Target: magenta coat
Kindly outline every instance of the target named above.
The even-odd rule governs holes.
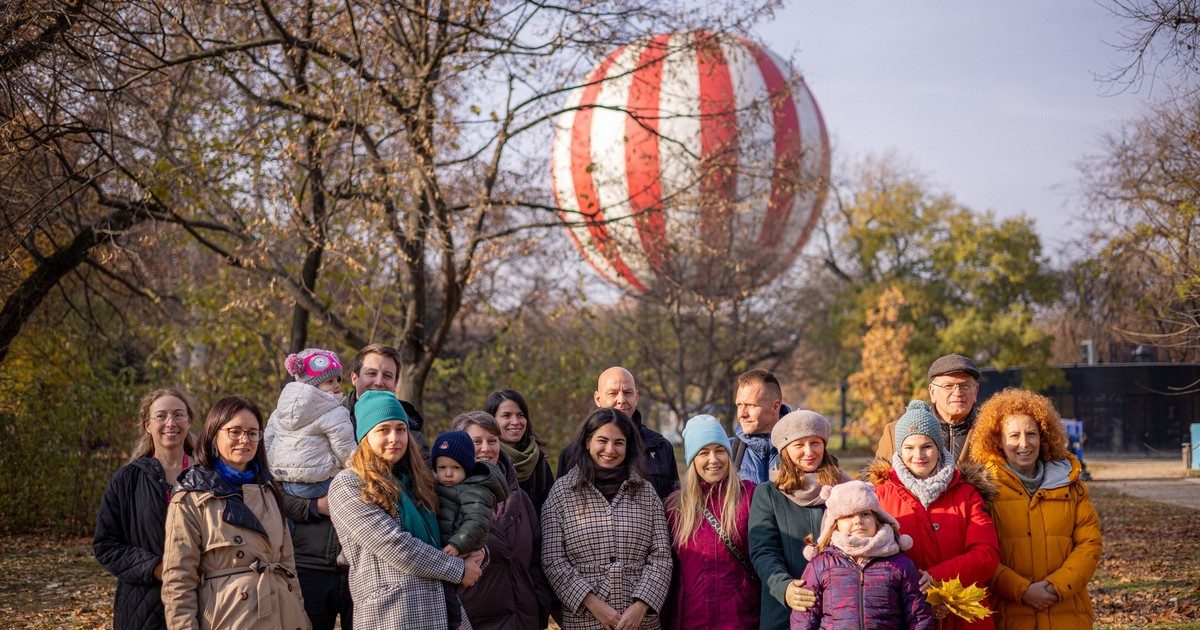
[[[663,618],[669,628],[681,630],[722,629],[751,629],[759,627],[760,586],[753,573],[745,569],[723,543],[711,525],[703,518],[691,540],[683,546],[674,538],[677,514],[668,508],[668,525],[673,537],[672,546],[677,568],[673,577],[669,607]],[[748,545],[748,519],[755,483],[742,479],[742,491],[734,525],[721,524],[748,561],[750,556]],[[719,487],[709,498],[708,509],[720,520],[723,488]],[[681,491],[677,491],[668,496],[667,505],[673,506]],[[701,481],[701,492],[707,491],[709,485]]]

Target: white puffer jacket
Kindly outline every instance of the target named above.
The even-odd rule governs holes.
[[[282,391],[276,408],[271,415],[264,434],[265,445],[269,466],[274,478],[284,482],[317,483],[330,479],[342,469],[356,448],[352,423],[349,412],[341,403],[341,397],[304,383],[292,382],[286,385]]]

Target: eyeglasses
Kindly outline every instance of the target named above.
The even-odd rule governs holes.
[[[232,427],[223,429],[231,440],[236,442],[244,436],[250,441],[257,442],[261,440],[262,436],[262,431],[258,429],[245,430],[239,427]]]
[[[963,393],[972,391],[976,385],[974,382],[963,383],[940,384],[931,382],[930,385],[952,393]]]
[[[188,413],[183,410],[177,410],[170,413],[164,412],[159,412],[151,416],[151,419],[160,424],[165,423],[168,419],[172,419],[177,423],[181,423],[187,421],[189,417]]]

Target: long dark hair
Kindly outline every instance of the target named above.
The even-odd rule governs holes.
[[[596,472],[596,465],[589,454],[588,443],[593,434],[601,427],[607,424],[615,424],[626,439],[626,452],[621,467],[627,474],[635,472],[644,477],[642,462],[643,454],[643,444],[640,432],[628,415],[619,410],[611,408],[598,408],[591,412],[580,425],[571,442],[578,451],[575,466],[580,472],[580,478],[572,489],[577,490],[588,484],[593,483]]]
[[[196,454],[197,464],[211,470],[218,458],[215,443],[216,434],[238,413],[244,410],[249,411],[254,415],[260,431],[265,430],[262,411],[254,400],[245,396],[234,395],[221,398],[215,403],[207,416],[201,438],[201,447]],[[268,471],[268,467],[263,440],[259,439],[253,461],[257,464],[260,477]]]
[[[507,400],[516,403],[526,419],[527,424],[524,435],[519,444],[527,444],[530,439],[536,441],[539,447],[546,447],[546,442],[540,438],[534,430],[528,404],[524,396],[516,390],[508,389],[499,389],[490,393],[485,401],[484,410],[495,418],[500,404]]]

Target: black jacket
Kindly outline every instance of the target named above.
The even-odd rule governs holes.
[[[667,495],[681,487],[672,444],[657,432],[645,426],[642,422],[640,412],[635,409],[632,418],[640,432],[644,448],[643,466],[646,472],[645,477],[652,483],[658,496],[665,502]],[[573,468],[579,454],[573,443],[569,444],[563,451],[559,458],[556,478],[560,479]]]
[[[153,574],[154,569],[162,560],[169,486],[162,465],[155,458],[144,456],[119,469],[110,481],[100,505],[93,544],[94,553],[99,563],[118,579],[114,608],[114,629],[165,629],[165,615],[161,597],[161,583]]]

